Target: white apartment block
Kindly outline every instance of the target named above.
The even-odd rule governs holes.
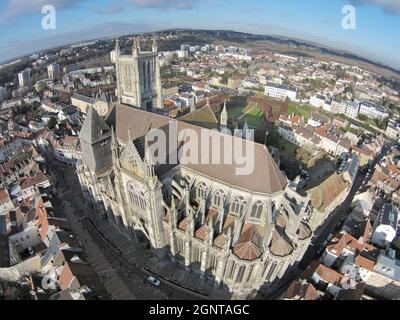
[[[265,86],[265,95],[271,97],[282,100],[284,100],[288,98],[292,101],[296,100],[297,94],[297,89],[295,88],[284,85],[270,84],[270,83]]]
[[[359,104],[354,102],[348,101],[343,101],[341,105],[342,105],[341,113],[350,118],[357,118],[359,111]]]
[[[400,138],[400,122],[398,122],[392,119],[389,119],[389,122],[385,133],[389,138],[397,140]]]
[[[48,75],[49,79],[53,81],[61,78],[61,72],[60,65],[58,64],[51,64],[47,67]]]
[[[8,96],[7,88],[1,87],[0,88],[0,102],[2,102],[6,100]]]
[[[381,106],[376,105],[370,102],[365,101],[360,103],[360,106],[359,113],[373,119],[384,119],[389,117],[389,114],[385,108]]]
[[[23,71],[19,73],[18,74],[18,78],[20,87],[24,87],[28,85],[31,80],[31,76],[30,69],[27,69]]]
[[[315,107],[318,108],[322,108],[324,106],[326,98],[320,95],[315,95],[310,98],[310,104]]]

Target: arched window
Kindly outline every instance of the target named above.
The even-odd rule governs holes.
[[[246,205],[245,199],[242,197],[238,197],[232,202],[231,206],[231,210],[230,211],[235,214],[241,215],[243,212],[245,208],[245,203]]]
[[[203,183],[199,184],[196,188],[196,198],[199,199],[204,199],[206,198],[207,188],[205,184]]]
[[[221,190],[217,190],[214,195],[213,198],[213,205],[219,208],[221,208],[223,207],[224,201],[225,196],[223,191]]]
[[[262,201],[258,201],[253,204],[251,212],[251,217],[256,218],[261,218],[262,213],[263,209],[263,205]]]
[[[190,176],[185,176],[181,181],[181,187],[186,187],[190,186],[191,179]]]
[[[143,192],[133,183],[129,183],[128,188],[129,197],[132,204],[133,205],[138,208],[143,209],[145,209],[147,205],[145,197]]]

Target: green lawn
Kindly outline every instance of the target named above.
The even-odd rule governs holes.
[[[228,116],[232,120],[237,118],[237,117],[243,113],[244,107],[242,106],[238,106],[240,107],[227,108]]]
[[[313,111],[315,110],[314,107],[308,104],[301,105],[296,103],[291,102],[289,103],[288,114],[294,114],[302,116],[304,116],[305,119],[308,119]]]

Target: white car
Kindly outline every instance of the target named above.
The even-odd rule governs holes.
[[[156,287],[160,286],[160,281],[154,277],[152,276],[150,276],[147,280],[152,284],[155,286],[158,286]]]

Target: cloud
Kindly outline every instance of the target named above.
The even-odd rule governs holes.
[[[400,15],[400,1],[398,0],[352,0],[353,3],[357,5],[361,5],[368,4],[376,5],[382,7],[385,12],[390,14],[399,15]]]
[[[14,18],[18,16],[35,13],[40,14],[43,7],[47,5],[55,6],[56,10],[75,7],[79,3],[83,0],[9,0],[4,11],[0,17],[4,20],[9,20]]]
[[[161,10],[175,9],[186,10],[195,8],[194,4],[195,0],[130,0],[130,3],[137,7],[144,8],[160,9]]]
[[[111,4],[107,6],[102,8],[95,8],[94,11],[95,13],[103,15],[110,15],[119,13],[123,11],[124,9],[124,7],[120,4]]]
[[[145,32],[153,32],[158,30],[162,30],[167,27],[163,24],[151,25],[145,21],[141,22],[129,23],[116,21],[98,24],[91,27],[76,31],[66,33],[62,33],[41,38],[24,41],[13,41],[4,47],[0,47],[0,63],[10,59],[15,59],[21,56],[30,54],[41,50],[63,46],[81,41],[103,38],[113,38],[117,36],[128,35]]]

